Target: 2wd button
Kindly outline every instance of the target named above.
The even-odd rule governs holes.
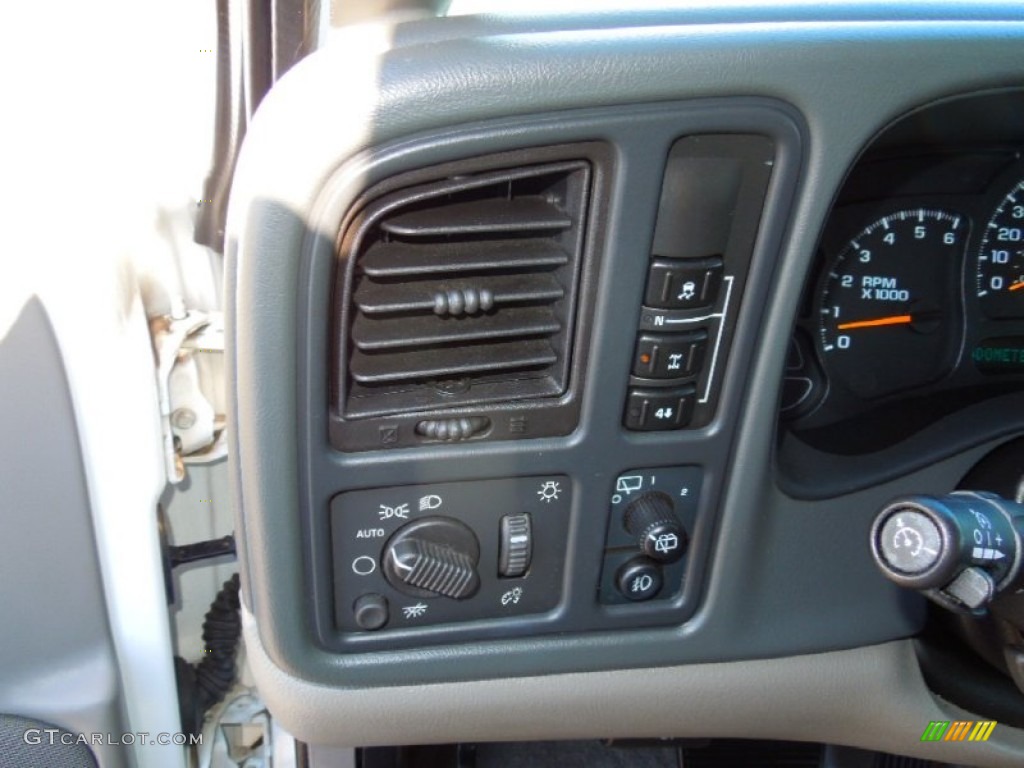
[[[687,426],[692,416],[696,391],[692,386],[672,389],[631,389],[628,397],[624,423],[627,429],[650,431],[678,429]]]
[[[645,557],[637,557],[624,564],[618,571],[616,575],[616,586],[623,596],[632,601],[644,601],[654,598],[661,590],[663,583],[661,570],[657,563]]]

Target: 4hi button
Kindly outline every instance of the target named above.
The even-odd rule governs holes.
[[[703,329],[690,333],[658,334],[641,334],[638,341],[633,368],[633,375],[646,378],[663,379],[682,379],[698,374],[707,340],[707,333]]]
[[[691,386],[682,388],[664,389],[631,389],[628,396],[624,424],[628,429],[649,431],[678,429],[687,426],[692,416],[696,390]]]

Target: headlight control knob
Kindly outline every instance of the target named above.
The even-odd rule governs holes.
[[[436,516],[418,519],[405,525],[394,534],[385,546],[383,558],[383,573],[395,590],[414,597],[431,597],[442,596],[457,600],[469,598],[477,592],[481,583],[477,571],[480,554],[478,541],[472,530],[454,518]]]
[[[658,492],[649,492],[643,494],[627,507],[624,516],[624,525],[627,532],[636,537],[638,545],[645,555],[658,562],[667,563],[678,561],[684,555],[688,542],[688,536],[681,522],[675,514],[673,503],[668,495]]]

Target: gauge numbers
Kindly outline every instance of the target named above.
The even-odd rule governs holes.
[[[937,210],[915,209],[894,212],[870,224],[843,247],[825,278],[818,303],[821,355],[831,382],[863,398],[873,398],[929,383],[948,371],[956,348],[960,293],[957,287],[957,268],[969,228],[963,217]]]
[[[995,318],[1024,317],[1024,179],[1005,196],[996,208],[984,231],[977,263],[977,295],[981,306],[986,315]]]

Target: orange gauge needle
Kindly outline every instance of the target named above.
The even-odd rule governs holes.
[[[1023,281],[1013,283],[1009,288],[1009,291],[1015,291],[1020,289],[1024,289],[1024,281]]]
[[[912,316],[908,314],[906,315],[898,315],[868,320],[855,321],[844,323],[838,325],[838,330],[845,330],[861,328],[886,326],[904,324],[908,324],[912,322]]]

